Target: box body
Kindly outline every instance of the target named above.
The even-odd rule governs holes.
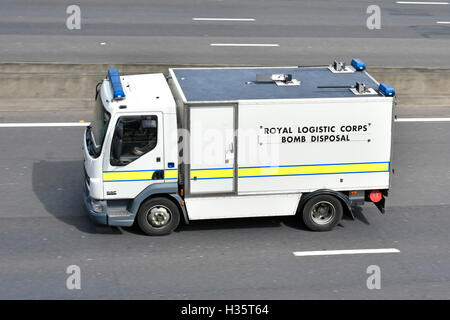
[[[179,129],[188,133],[184,138],[179,159],[182,181],[189,209],[189,198],[197,209],[191,211],[202,211],[202,205],[196,205],[209,197],[209,206],[214,199],[236,199],[240,197],[252,197],[284,195],[284,208],[280,214],[294,214],[292,207],[304,193],[324,189],[339,191],[389,189],[392,137],[393,109],[393,97],[386,97],[377,91],[378,83],[365,72],[338,74],[324,68],[235,68],[213,69],[170,69],[172,80],[170,84],[176,100]],[[290,86],[255,82],[256,76],[262,73],[290,73],[301,85]],[[320,86],[348,86],[357,81],[365,81],[371,90],[369,94],[356,95],[350,88],[316,88]],[[219,218],[226,213],[217,213]]]

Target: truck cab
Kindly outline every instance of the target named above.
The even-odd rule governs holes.
[[[93,120],[84,132],[83,150],[85,177],[84,186],[85,204],[91,217],[98,223],[116,226],[131,226],[134,221],[140,198],[146,198],[152,194],[163,193],[165,197],[176,196],[178,192],[177,179],[178,158],[177,153],[177,128],[175,103],[166,80],[163,74],[153,74],[120,76],[116,69],[110,69],[107,77],[97,87]],[[155,210],[155,219],[158,217],[160,225],[164,223],[164,217],[168,218],[167,213]],[[179,196],[171,200],[178,202]]]

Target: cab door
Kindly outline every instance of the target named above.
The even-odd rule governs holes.
[[[164,183],[163,122],[162,113],[155,112],[153,113],[135,115],[131,114],[121,114],[111,123],[109,138],[109,142],[105,150],[103,165],[104,199],[126,199],[133,198],[150,185],[154,183]]]

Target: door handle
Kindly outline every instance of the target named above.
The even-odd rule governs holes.
[[[229,151],[230,153],[234,153],[234,143],[232,143],[234,142],[230,143]]]
[[[233,160],[234,156],[234,143],[230,143],[230,144],[226,150],[225,153],[225,163],[229,163],[230,160]]]

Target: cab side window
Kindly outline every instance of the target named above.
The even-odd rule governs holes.
[[[150,115],[148,116],[128,116],[120,117],[117,122],[112,140],[110,161],[111,165],[122,166],[132,162],[156,147],[157,143],[158,120],[157,116]]]

